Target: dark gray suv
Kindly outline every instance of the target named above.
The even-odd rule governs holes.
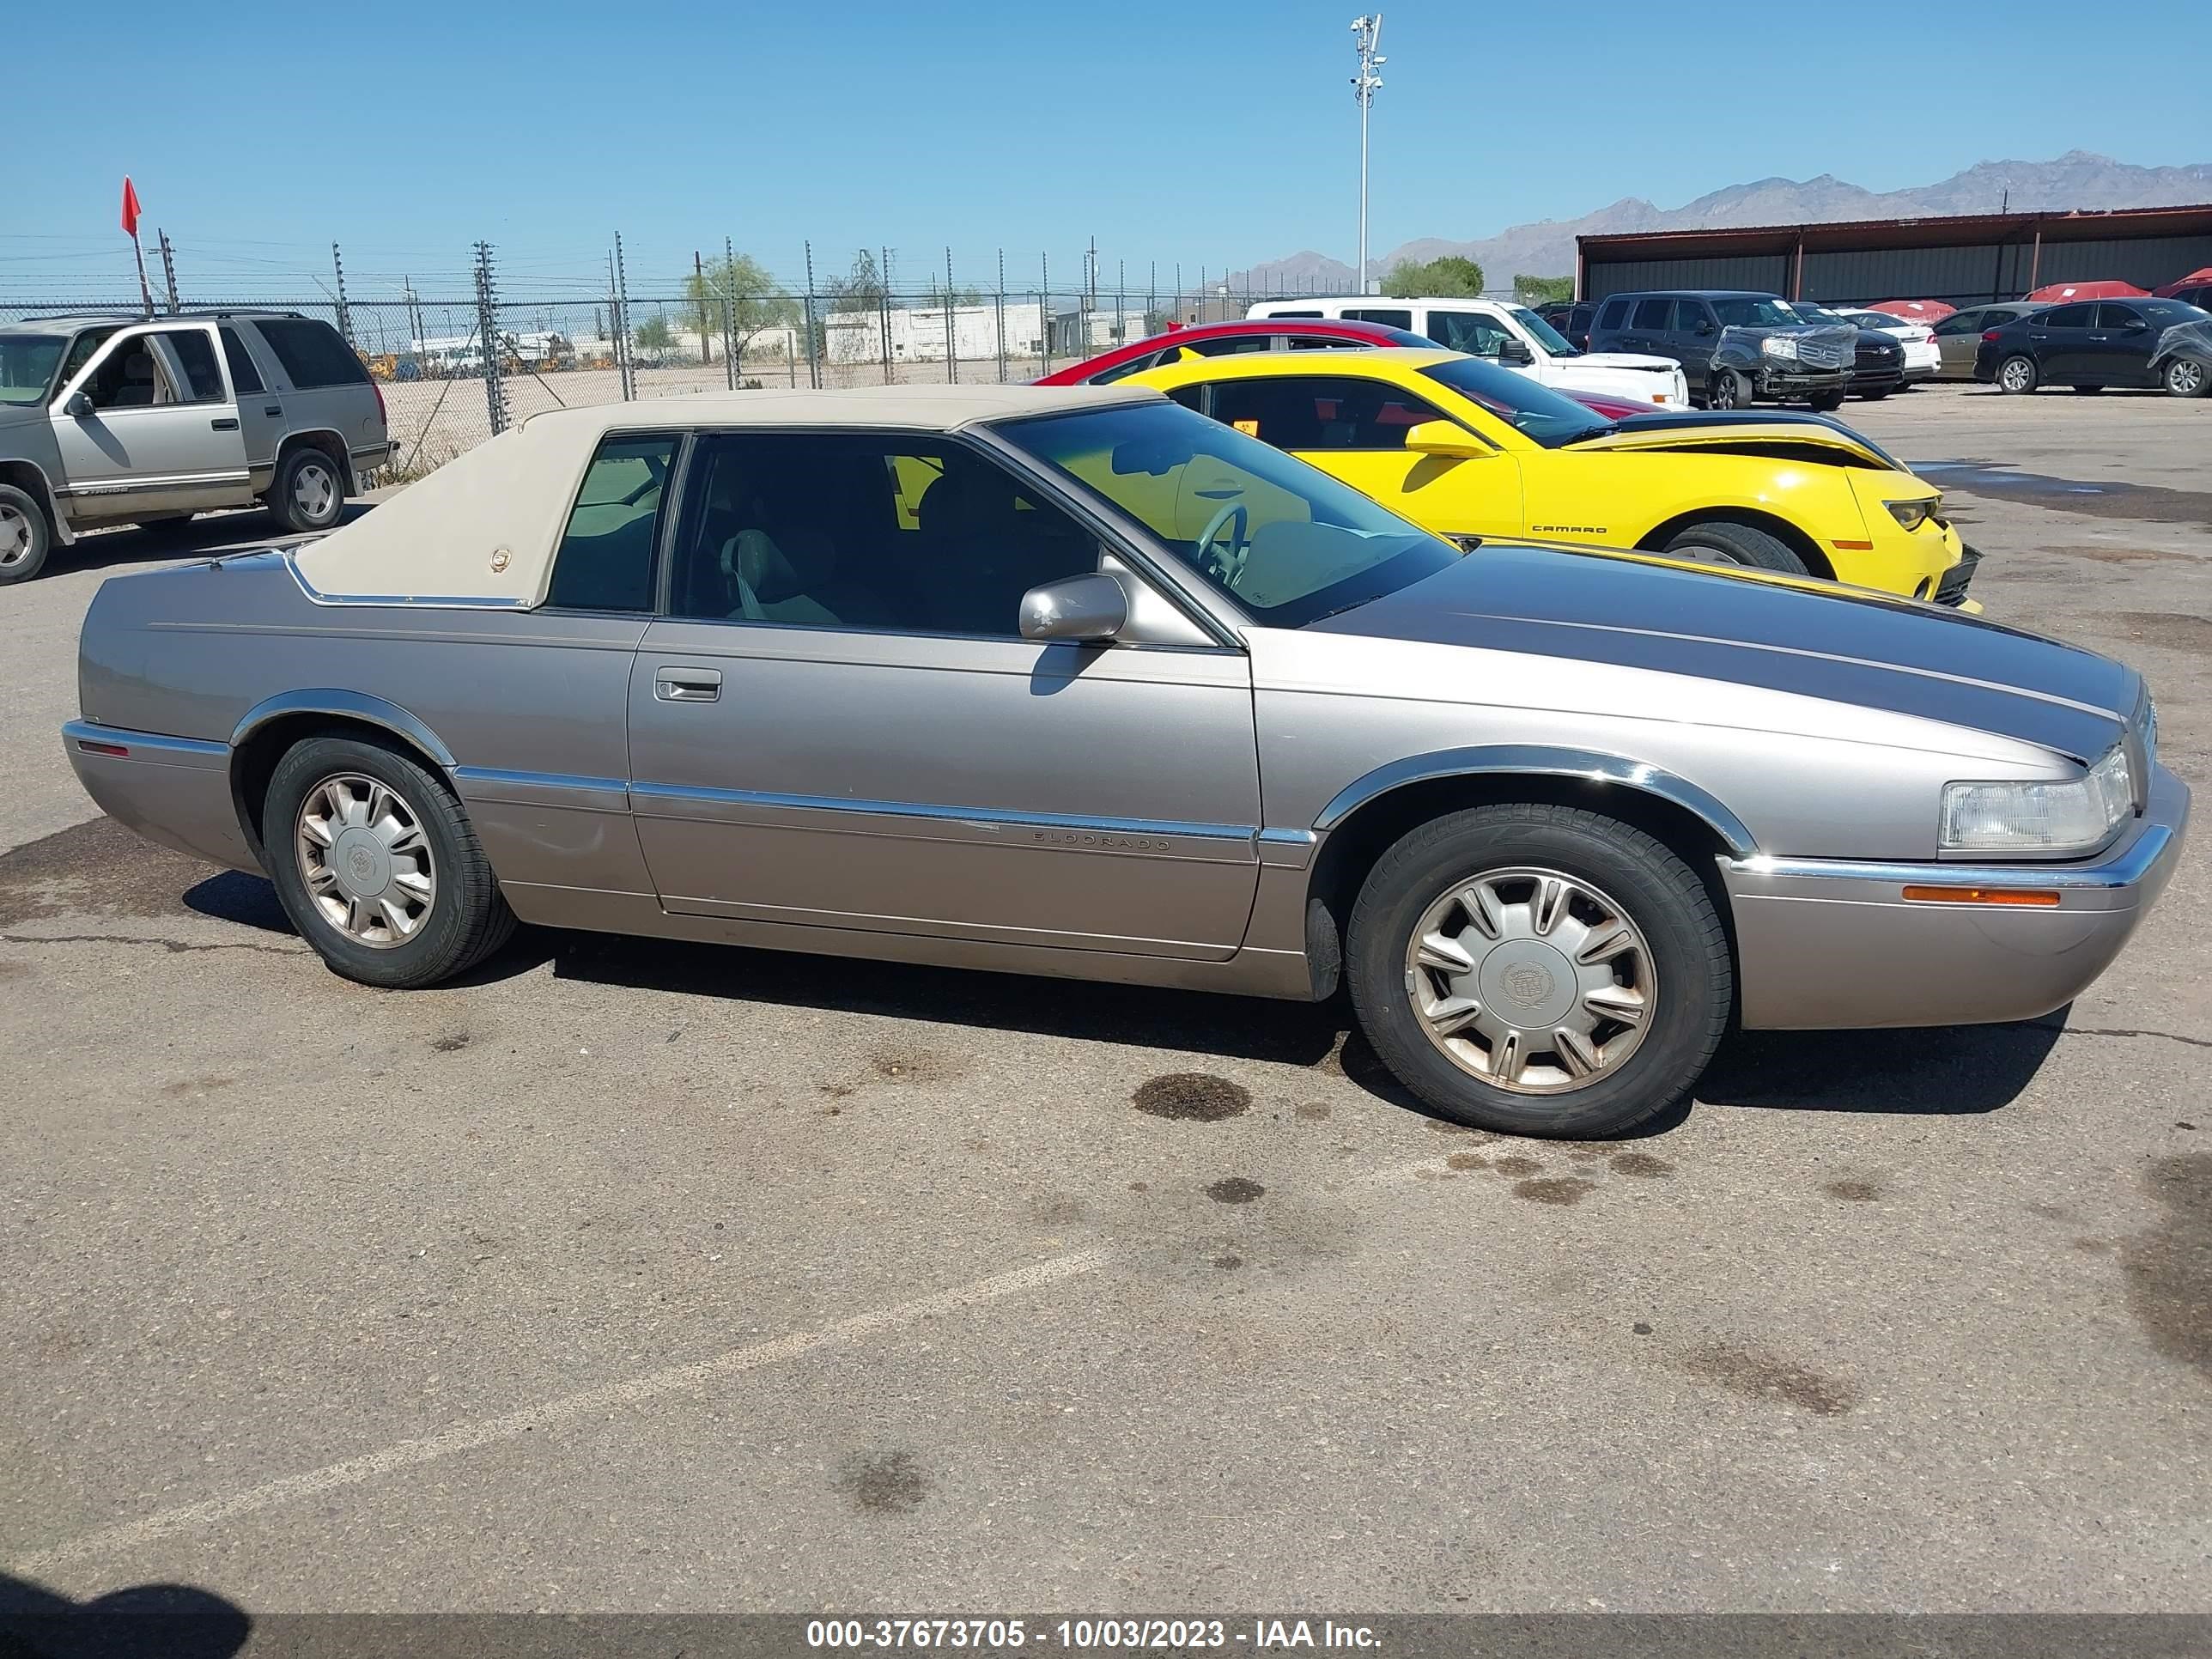
[[[82,530],[189,518],[199,511],[264,503],[289,531],[310,533],[331,528],[362,473],[384,463],[391,452],[383,398],[357,354],[328,323],[292,313],[240,311],[140,318],[110,315],[51,316],[0,325],[0,585],[32,577],[56,544],[67,546]]]
[[[1672,357],[1683,367],[1692,399],[1718,410],[1742,407],[1757,399],[1805,402],[1823,413],[1839,407],[1852,383],[1856,330],[1808,325],[1778,296],[1753,292],[1693,290],[1618,294],[1603,300],[1590,326],[1589,346],[1592,352],[1636,352]]]

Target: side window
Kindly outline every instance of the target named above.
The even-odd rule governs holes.
[[[678,537],[671,609],[678,617],[799,626],[1018,638],[1019,600],[1035,585],[1097,569],[1098,542],[1062,510],[974,451],[947,440],[896,434],[753,432],[702,437],[691,464]]]
[[[1682,298],[1674,301],[1673,328],[1678,333],[1695,334],[1702,325],[1711,326],[1707,306],[1700,300]]]
[[[1265,351],[1270,349],[1273,337],[1264,333],[1206,337],[1183,343],[1188,349],[1200,356],[1208,357]]]
[[[1167,393],[1171,400],[1195,412],[1204,413],[1205,397],[1207,388],[1201,383],[1176,387]]]
[[[308,389],[368,382],[369,377],[363,364],[337,331],[326,324],[305,319],[261,319],[254,323],[295,389]]]
[[[219,331],[234,392],[240,396],[264,392],[265,387],[250,353],[234,329],[225,325]]]
[[[1088,383],[1094,385],[1107,385],[1152,367],[1161,361],[1164,354],[1161,351],[1152,351],[1140,354],[1121,363],[1113,366],[1090,377]]]
[[[1284,319],[1318,319],[1323,318],[1323,313],[1318,307],[1314,309],[1278,310],[1267,313],[1271,318]]]
[[[1362,379],[1303,377],[1218,381],[1213,386],[1212,417],[1278,447],[1293,451],[1402,451],[1407,430],[1424,422],[1443,418],[1435,409],[1386,382]]]
[[[1944,319],[1933,327],[1932,333],[1937,337],[1950,337],[1977,330],[1980,313],[1977,312],[1960,312]]]
[[[1487,315],[1434,309],[1430,312],[1431,337],[1450,349],[1495,360],[1510,332],[1504,324]]]
[[[186,367],[174,348],[184,331],[137,333],[120,340],[93,372],[83,388],[96,409],[107,410],[190,403],[201,400]],[[205,333],[192,330],[204,350]],[[204,365],[212,374],[213,362],[210,350]],[[212,395],[216,401],[222,397],[218,383]]]
[[[1291,350],[1334,350],[1369,349],[1367,342],[1356,339],[1299,335],[1282,337],[1283,346]]]
[[[1414,327],[1413,315],[1410,308],[1371,308],[1346,307],[1341,313],[1346,319],[1366,321],[1411,331]]]
[[[211,338],[204,329],[166,330],[159,337],[167,347],[174,364],[162,363],[162,379],[168,383],[169,396],[161,401],[179,403],[221,403],[227,399]]]
[[[1623,327],[1630,303],[1625,299],[1613,299],[1606,302],[1599,313],[1595,327],[1607,330],[1614,330]]]
[[[2099,307],[2097,326],[2103,330],[2122,331],[2142,320],[2142,314],[2134,307],[2128,305],[2107,301]]]
[[[100,346],[118,330],[118,326],[88,329],[78,334],[70,344],[62,363],[55,382],[57,392],[66,387]]]
[[[556,556],[547,604],[565,608],[639,612],[652,609],[653,554],[659,514],[678,441],[674,434],[611,435],[603,441],[588,467]]]
[[[2095,307],[2087,302],[2056,307],[2035,319],[2040,325],[2049,328],[2085,328],[2091,325]]]
[[[1668,328],[1672,302],[1662,296],[1639,300],[1635,307],[1632,325],[1638,330],[1663,331]]]

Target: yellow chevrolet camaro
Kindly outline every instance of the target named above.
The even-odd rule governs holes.
[[[1128,377],[1321,468],[1430,530],[1460,540],[1513,537],[1604,546],[1681,560],[1730,563],[1793,577],[1827,579],[1960,605],[1976,560],[1941,513],[1941,494],[1865,438],[1817,416],[1778,413],[1653,415],[1616,422],[1521,375],[1463,354],[1410,349],[1192,357]]]

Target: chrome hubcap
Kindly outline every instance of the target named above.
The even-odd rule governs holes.
[[[299,868],[315,906],[328,922],[358,943],[378,948],[395,946],[415,936],[429,915],[437,890],[429,842],[417,815],[402,797],[382,783],[363,775],[347,774],[325,779],[307,793],[295,827]]]
[[[27,515],[15,507],[0,505],[0,566],[13,565],[27,558],[33,546],[33,527]]]
[[[2178,362],[2170,368],[2168,377],[2169,384],[2175,391],[2193,394],[2203,383],[2204,371],[2201,365],[2187,362]]]
[[[2017,390],[2024,389],[2028,382],[2029,368],[2024,362],[2016,360],[2006,365],[2004,372],[2004,383],[2008,389]]]
[[[303,515],[311,520],[319,520],[328,515],[335,506],[336,482],[330,470],[318,463],[307,463],[295,472],[292,490],[293,502]]]
[[[1489,1084],[1520,1094],[1559,1094],[1587,1086],[1619,1069],[1639,1046],[1648,1025],[1656,987],[1650,951],[1643,934],[1620,906],[1596,887],[1554,870],[1520,866],[1488,872],[1449,887],[1425,909],[1409,941],[1404,981],[1408,995],[1429,1040],[1458,1067]]]

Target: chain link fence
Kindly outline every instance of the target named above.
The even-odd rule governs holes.
[[[612,279],[603,295],[501,294],[487,249],[472,276],[397,299],[185,292],[179,301],[185,311],[268,309],[327,321],[347,337],[382,392],[396,450],[385,482],[420,477],[502,429],[548,410],[714,392],[942,382],[1021,383],[1179,323],[1242,317],[1249,304],[1296,295],[1249,288],[1181,295],[1116,288],[947,289],[799,291],[726,292],[704,275],[678,290],[627,293]],[[137,301],[103,298],[0,299],[0,320],[93,312],[137,316]]]

